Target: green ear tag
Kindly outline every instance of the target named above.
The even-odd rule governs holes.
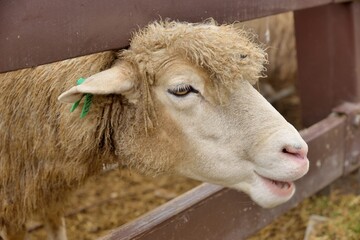
[[[93,95],[88,93],[85,94],[85,99],[84,103],[80,117],[80,118],[84,118],[88,113],[92,102],[92,99]],[[70,112],[72,112],[78,107],[80,102],[82,98],[81,99],[75,102],[72,106],[70,110]],[[77,80],[77,85],[78,85],[82,84],[85,80],[85,78],[81,78]]]
[[[92,99],[93,95],[91,94],[85,94],[85,99],[84,103],[80,117],[80,118],[84,118],[88,113],[89,112],[92,101]]]
[[[81,99],[75,102],[72,106],[70,110],[70,112],[73,112],[78,106],[82,98]]]

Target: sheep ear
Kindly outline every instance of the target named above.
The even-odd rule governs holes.
[[[58,98],[59,101],[66,103],[73,103],[79,100],[84,94],[89,93],[95,95],[121,94],[123,94],[130,90],[134,87],[134,77],[133,70],[129,64],[125,63],[117,63],[111,68],[101,72],[95,74],[86,79],[82,84],[75,86],[68,90],[62,93]]]

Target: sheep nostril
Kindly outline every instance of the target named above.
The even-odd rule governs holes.
[[[282,152],[285,154],[289,154],[300,159],[305,159],[307,156],[307,148],[299,146],[288,146],[290,145],[283,147]]]

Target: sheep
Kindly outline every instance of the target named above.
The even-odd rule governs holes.
[[[296,53],[293,12],[280,14],[253,20],[238,24],[238,27],[242,27],[253,32],[260,37],[258,37],[259,42],[265,43],[267,47],[268,59],[271,64],[267,65],[267,74],[271,81],[276,80],[280,85],[290,81],[290,84],[295,81],[297,72]]]
[[[1,235],[3,239],[21,239],[26,235],[25,222],[35,216],[43,219],[50,239],[67,239],[62,206],[71,192],[92,176],[100,173],[104,166],[115,163],[133,168],[147,174],[173,173],[243,191],[262,207],[273,207],[290,199],[295,190],[294,181],[308,172],[307,145],[293,126],[288,123],[256,90],[253,86],[262,75],[266,61],[266,53],[247,32],[230,25],[219,25],[212,21],[196,24],[172,21],[158,21],[137,32],[132,38],[129,49],[116,53],[108,52],[87,56],[1,75],[0,82],[2,108],[0,112],[0,215]],[[83,95],[93,95],[88,115],[80,119],[83,104]],[[73,112],[69,111],[71,105],[80,100],[80,106]],[[87,79],[78,86],[76,80],[82,76]]]
[[[292,86],[296,80],[297,71],[296,54],[293,13],[291,12],[261,18],[235,24],[236,27],[252,32],[257,35],[257,43],[265,45],[268,58],[270,64],[266,65],[267,69],[266,73],[267,78],[262,80],[259,84],[264,85],[274,85],[275,88]],[[271,98],[272,93],[274,93],[274,89],[270,89],[266,86],[264,89],[260,88],[264,96]],[[267,89],[271,90],[267,91]]]
[[[265,73],[267,77],[258,82],[257,87],[261,93],[268,101],[272,103],[274,107],[285,115],[290,122],[299,129],[302,127],[301,119],[299,109],[299,100],[295,92],[296,91],[295,86],[297,78],[297,72],[296,49],[294,27],[294,20],[292,12],[280,14],[235,24],[238,27],[254,33],[257,35],[258,43],[266,45],[266,51],[268,55],[269,64],[266,65],[267,70]],[[291,96],[291,98],[287,98],[286,104],[278,100]]]

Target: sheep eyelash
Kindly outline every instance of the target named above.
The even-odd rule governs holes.
[[[192,92],[195,93],[199,93],[199,91],[195,89],[190,85],[179,85],[172,89],[168,89],[168,91],[169,93],[178,97],[183,97],[187,95]]]

